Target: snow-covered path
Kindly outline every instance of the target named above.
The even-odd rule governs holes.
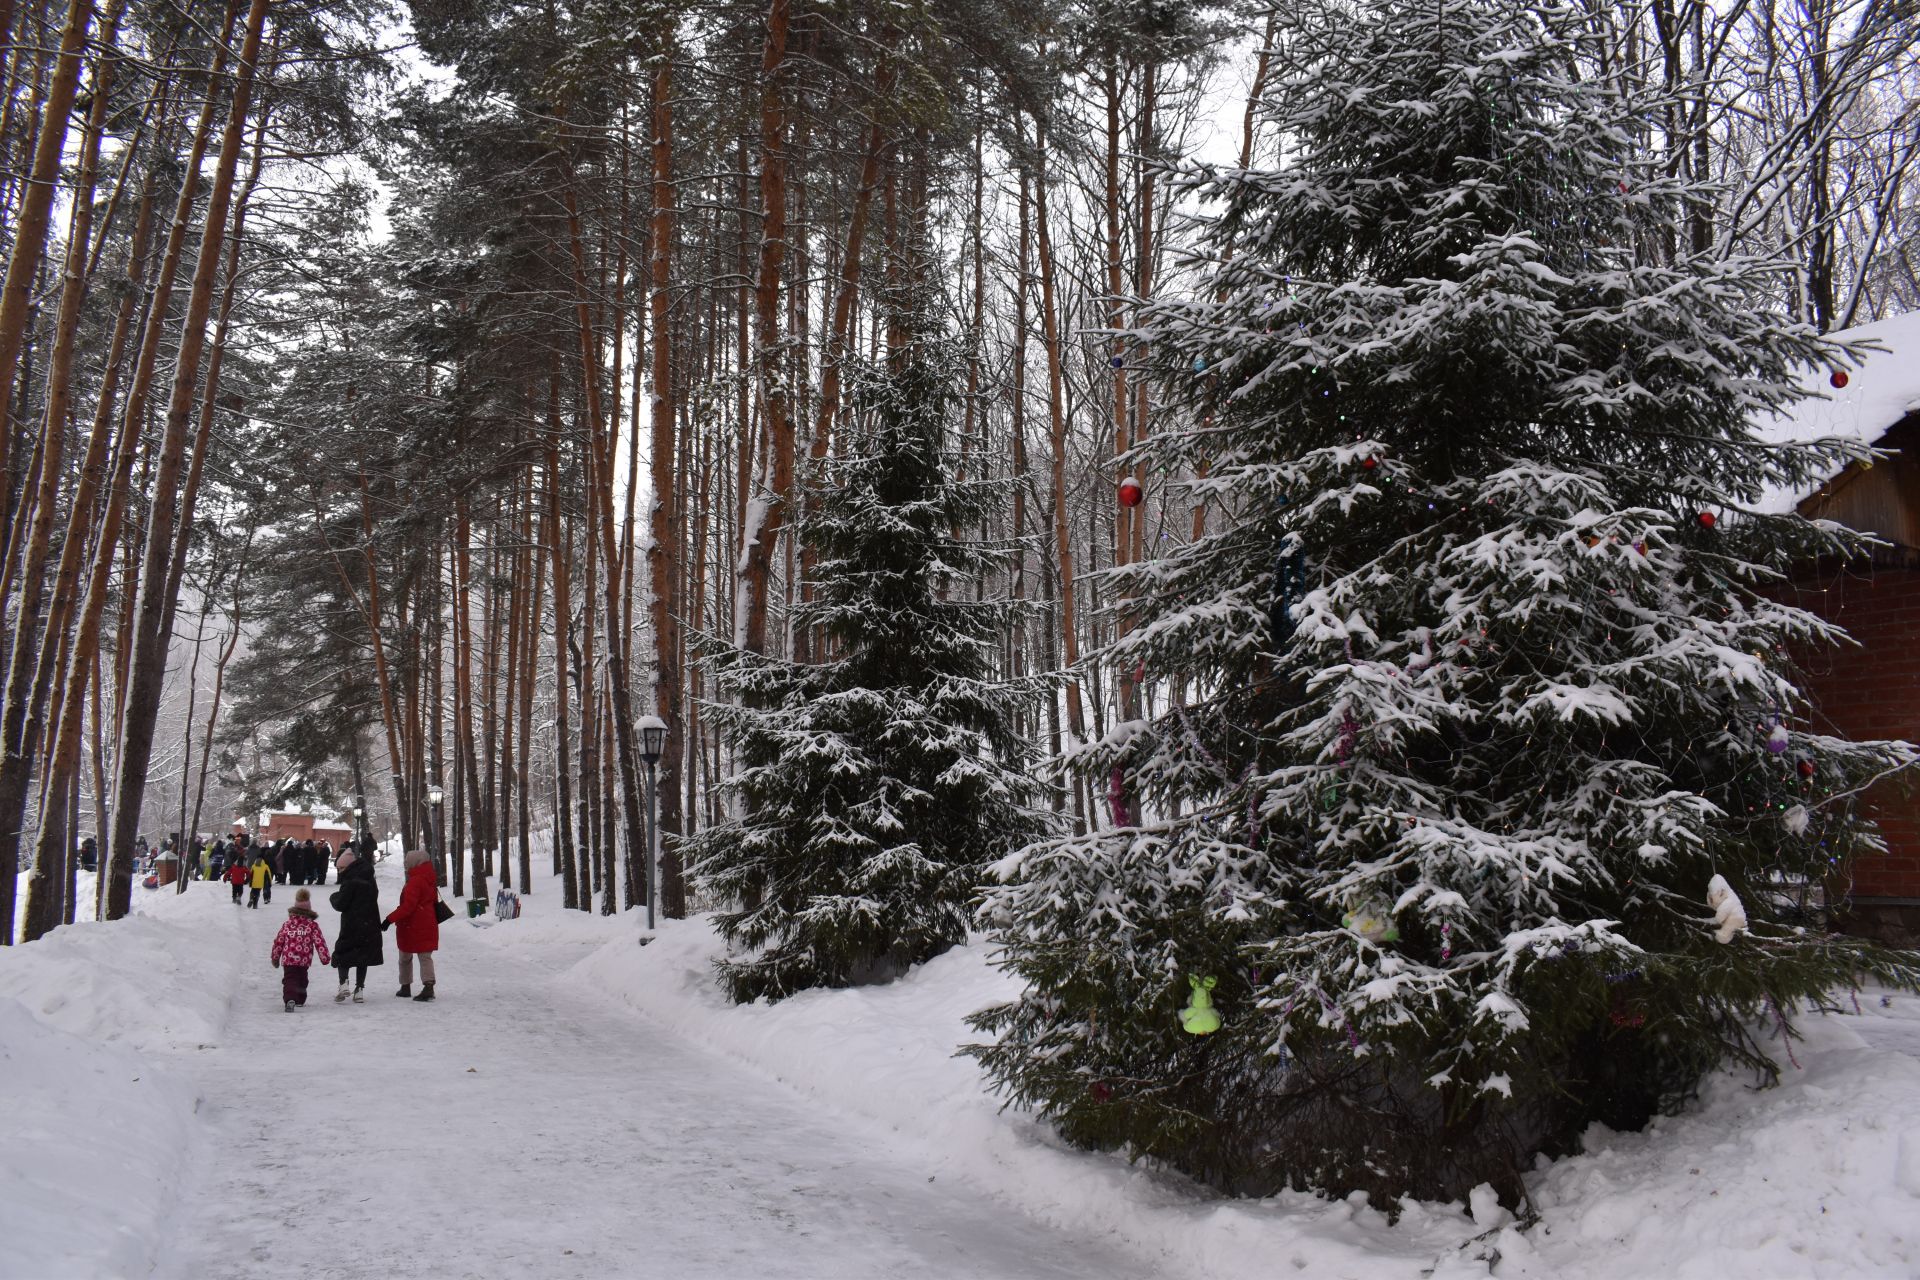
[[[267,1276],[344,1277],[839,1277],[1120,1278],[1161,1273],[1107,1245],[1060,1235],[973,1188],[935,1181],[879,1129],[814,1113],[798,1098],[593,997],[567,989],[552,969],[481,944],[460,924],[449,926],[440,960],[441,999],[429,1006],[396,999],[394,955],[369,977],[367,1004],[333,1004],[332,972],[317,970],[309,1006],[289,1016],[264,958],[292,890],[282,889],[273,907],[241,912],[250,970],[222,1045],[193,1056],[203,1134],[185,1179],[186,1199],[161,1247],[154,1275],[182,1280]]]

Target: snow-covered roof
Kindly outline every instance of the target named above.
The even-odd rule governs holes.
[[[1801,371],[1800,385],[1817,394],[1756,425],[1761,438],[1773,443],[1798,443],[1829,437],[1871,445],[1909,414],[1920,410],[1920,310],[1827,335],[1840,342],[1871,341],[1885,350],[1868,352],[1859,367],[1847,369],[1847,386],[1832,388],[1829,368],[1813,368]],[[1800,490],[1772,489],[1762,498],[1762,509],[1773,512],[1790,512],[1819,486],[1811,485]],[[1822,485],[1834,476],[1822,476]]]

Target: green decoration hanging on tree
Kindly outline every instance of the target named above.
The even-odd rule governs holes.
[[[1222,1024],[1221,1017],[1213,1005],[1211,993],[1217,984],[1217,979],[1212,976],[1203,977],[1191,976],[1189,982],[1192,994],[1188,1005],[1179,1012],[1182,1029],[1193,1035],[1207,1035],[1219,1030]]]

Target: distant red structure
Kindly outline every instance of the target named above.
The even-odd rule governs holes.
[[[310,814],[277,812],[267,815],[266,825],[254,830],[243,822],[235,821],[232,827],[232,834],[246,833],[262,841],[277,841],[282,839],[326,841],[336,848],[353,836],[350,828],[321,820]]]

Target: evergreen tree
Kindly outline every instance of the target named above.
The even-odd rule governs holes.
[[[742,811],[686,843],[691,878],[700,891],[736,905],[716,917],[717,928],[737,951],[718,965],[721,981],[737,1002],[885,978],[963,941],[986,865],[1043,832],[1014,719],[1030,691],[992,677],[993,654],[1012,606],[959,589],[1001,553],[965,536],[998,498],[1001,485],[957,480],[947,445],[953,373],[947,347],[920,334],[897,349],[887,370],[868,373],[853,394],[858,416],[844,457],[814,479],[801,534],[820,550],[814,598],[795,607],[791,625],[816,637],[819,663],[787,661],[709,639],[707,660],[731,701],[707,710],[734,745],[740,769],[731,782]]]
[[[1772,309],[1787,267],[1771,261],[1645,251],[1701,196],[1635,149],[1663,108],[1577,74],[1582,14],[1558,3],[1372,0],[1287,11],[1266,116],[1289,150],[1277,169],[1175,169],[1181,195],[1209,207],[1195,288],[1145,305],[1133,341],[1194,426],[1161,431],[1142,452],[1164,474],[1189,473],[1212,532],[1123,576],[1136,626],[1106,657],[1189,691],[1192,701],[1074,753],[1072,766],[1119,779],[1158,821],[1035,846],[1006,864],[984,913],[1027,993],[975,1017],[996,1042],[971,1046],[998,1087],[1081,1143],[1162,1158],[1223,1188],[1261,1194],[1283,1185],[1444,1197],[1489,1180],[1511,1201],[1536,1152],[1569,1150],[1591,1120],[1628,1127],[1686,1099],[1706,1072],[1731,1061],[1775,1075],[1768,1037],[1790,1035],[1794,1013],[1865,976],[1912,987],[1920,971],[1906,959],[1791,917],[1780,890],[1882,846],[1855,802],[1862,785],[1913,763],[1906,744],[1843,741],[1810,730],[1795,659],[1843,638],[1774,590],[1791,562],[1859,550],[1840,530],[1761,512],[1766,490],[1799,484],[1839,456],[1838,447],[1768,448],[1749,424],[1795,397],[1794,368],[1849,358]],[[1208,980],[1222,1027],[1192,1035],[1175,1013]]]

